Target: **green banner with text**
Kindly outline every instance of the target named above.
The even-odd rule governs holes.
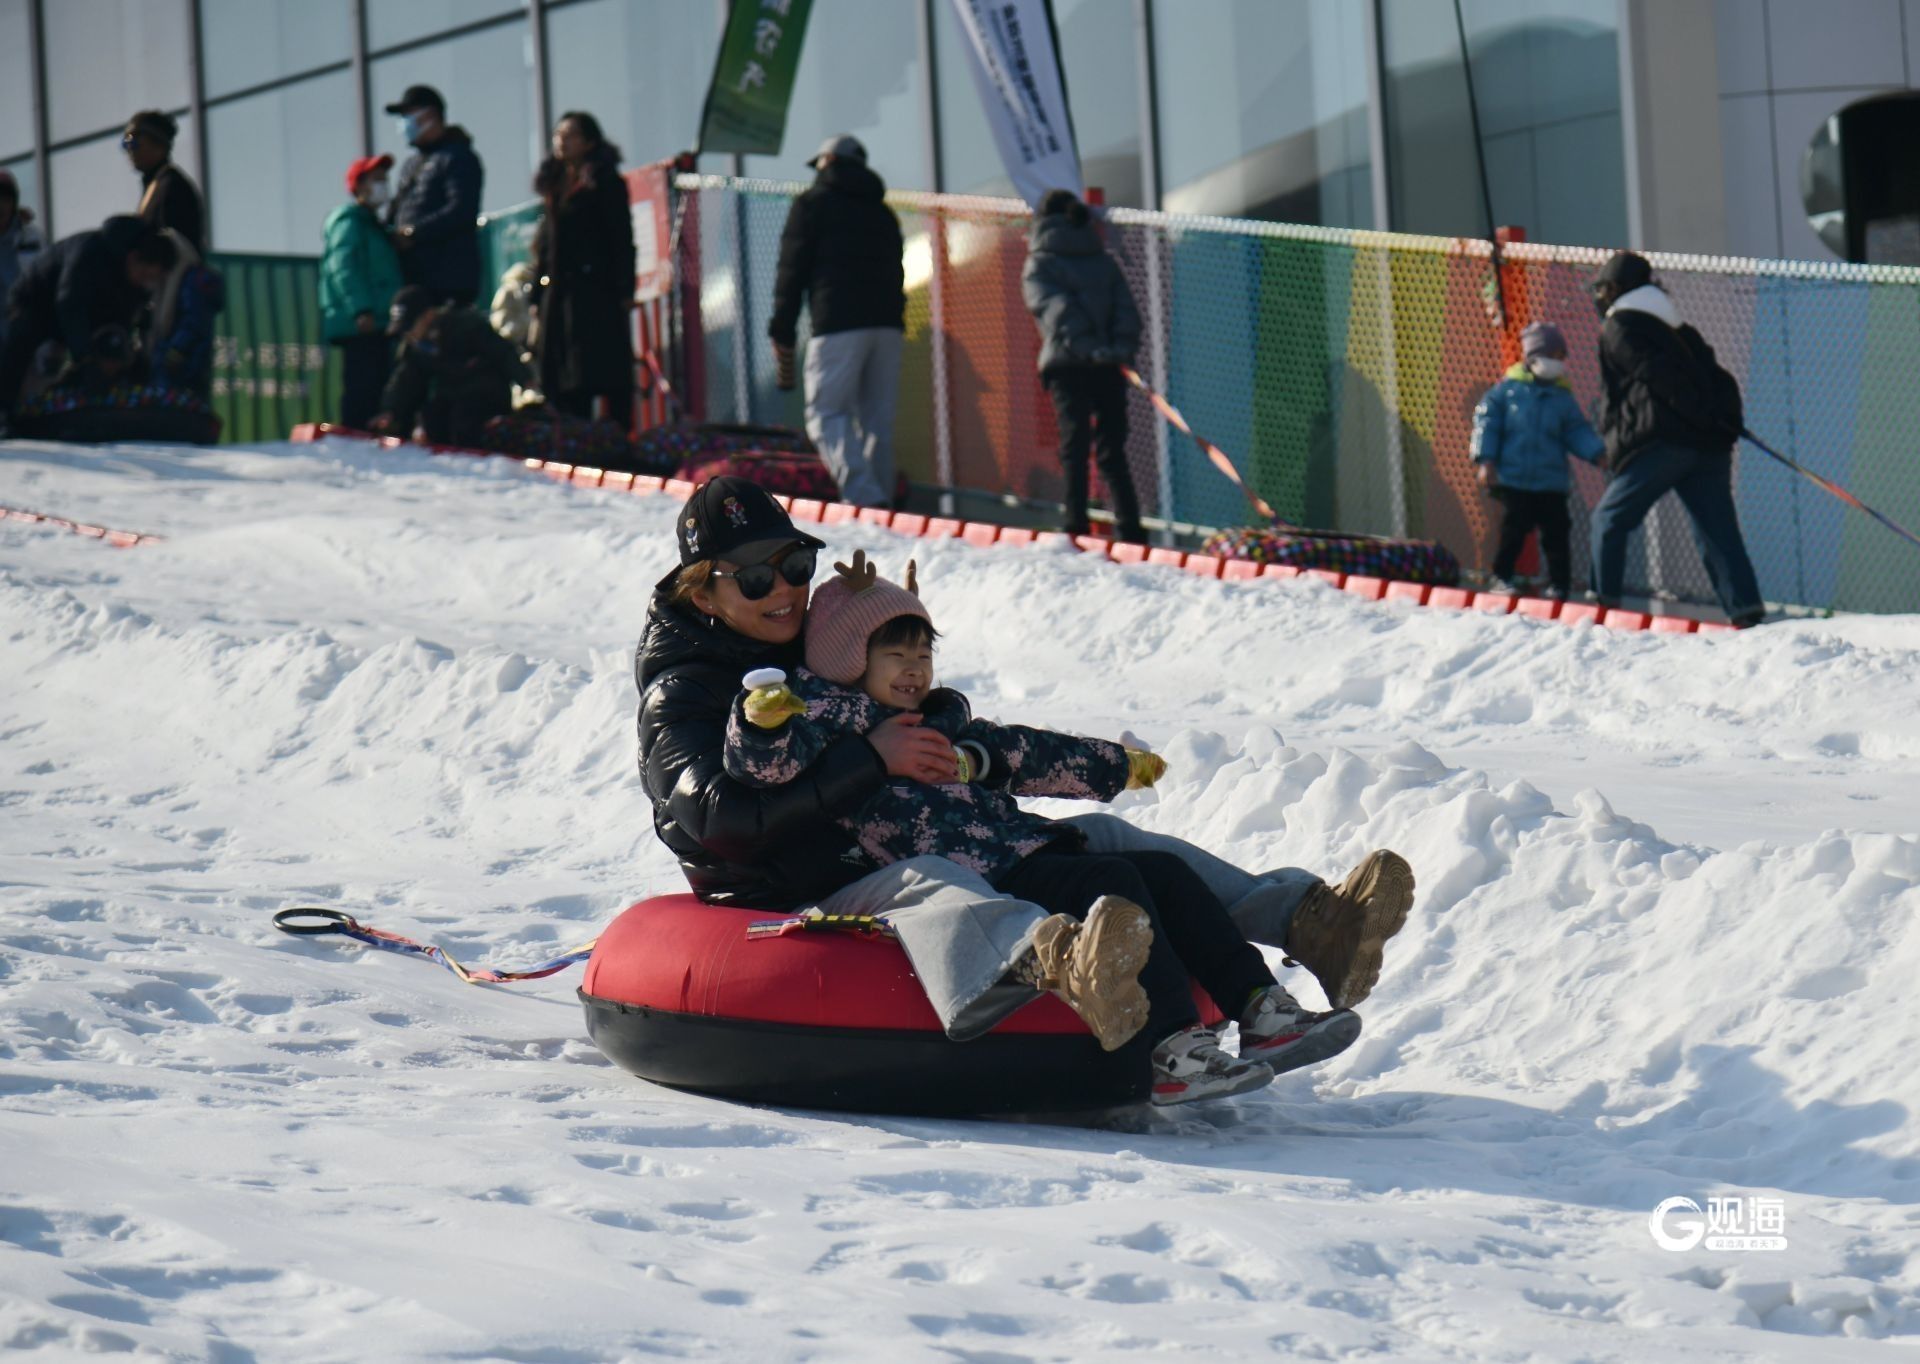
[[[780,152],[791,93],[801,53],[812,0],[732,0],[702,118],[698,152],[772,154]]]

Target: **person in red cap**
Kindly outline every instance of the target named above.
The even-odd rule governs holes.
[[[355,159],[347,169],[346,184],[352,199],[333,210],[325,224],[319,291],[324,340],[341,348],[343,361],[342,425],[365,430],[377,412],[391,365],[391,342],[385,332],[389,306],[402,281],[400,262],[378,216],[389,199],[388,176],[394,158],[384,155]]]

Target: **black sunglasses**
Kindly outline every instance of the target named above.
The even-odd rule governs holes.
[[[742,598],[751,602],[763,599],[773,591],[776,572],[792,586],[802,586],[810,581],[816,569],[818,552],[811,546],[799,546],[786,553],[777,566],[771,560],[741,568],[731,573],[715,570],[710,576],[714,578],[728,578],[733,579]]]

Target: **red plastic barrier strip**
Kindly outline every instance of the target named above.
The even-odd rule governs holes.
[[[1732,625],[1600,608],[1587,603],[1567,603],[1360,575],[1214,556],[1112,541],[1100,536],[1077,536],[904,512],[888,513],[847,503],[796,498],[783,500],[794,520],[828,524],[857,523],[877,525],[914,538],[959,539],[977,547],[1066,545],[1125,564],[1149,563],[1178,569],[1198,576],[1230,580],[1287,580],[1309,575],[1366,600],[1406,601],[1416,605],[1519,615],[1571,624],[1604,622],[1609,628],[1671,634],[1733,631]],[[527,457],[524,466],[560,481],[645,494],[664,492],[684,500],[696,486],[684,480],[641,475],[628,476]],[[1286,526],[1247,488],[1225,454],[1190,430],[1177,410],[1146,385],[1132,369],[1122,369],[1166,417],[1201,444],[1263,514],[1279,526]],[[377,442],[391,449],[408,442],[322,423],[295,426],[290,439],[298,444],[333,436]],[[484,455],[500,453],[455,447],[421,446],[433,453]]]
[[[86,523],[82,523],[29,510],[0,505],[0,520],[13,520],[42,525],[91,538],[99,539],[115,547],[124,548],[161,542],[164,537],[138,532],[114,529]]]

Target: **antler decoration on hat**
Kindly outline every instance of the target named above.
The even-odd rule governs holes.
[[[917,599],[919,595],[917,580],[917,561],[910,559],[905,573],[905,590]]]
[[[873,588],[878,580],[877,567],[867,561],[863,550],[855,550],[851,567],[835,562],[834,568],[851,592],[857,595]]]

